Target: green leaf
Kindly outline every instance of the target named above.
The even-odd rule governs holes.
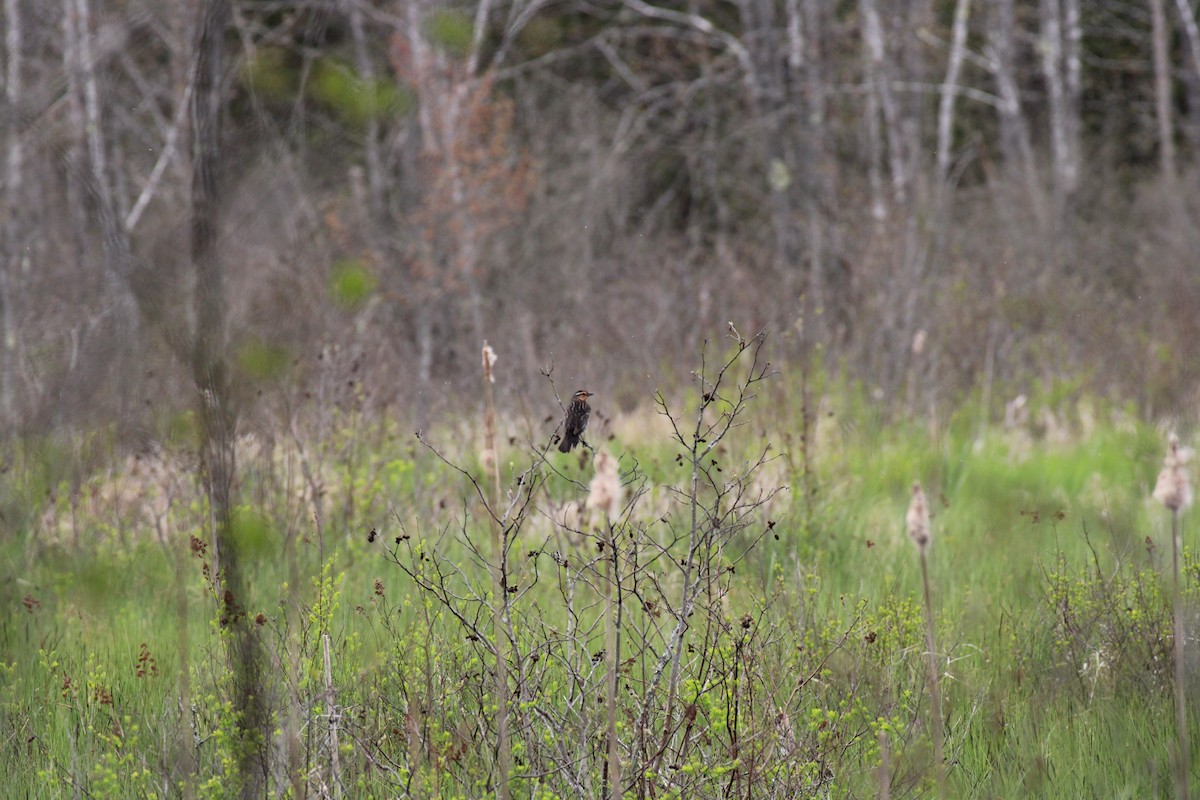
[[[343,308],[350,309],[358,308],[365,303],[377,288],[378,280],[372,271],[360,260],[346,259],[335,264],[330,277],[329,291],[334,301]]]
[[[432,13],[426,25],[426,33],[432,44],[459,56],[464,56],[470,51],[473,35],[473,27],[470,17],[464,12],[451,9],[439,9]]]
[[[252,378],[263,380],[281,377],[286,373],[290,364],[290,353],[283,347],[257,338],[244,344],[237,354],[237,363],[241,370]]]

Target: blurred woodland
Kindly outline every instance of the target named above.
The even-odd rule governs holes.
[[[652,388],[684,380],[702,338],[721,336],[730,320],[743,331],[771,330],[777,360],[814,359],[901,407],[951,406],[975,391],[993,411],[1016,392],[1064,381],[1137,404],[1144,414],[1177,413],[1197,390],[1200,212],[1200,29],[1193,0],[728,0],[485,0],[459,3],[407,0],[3,0],[0,417],[8,431],[28,434],[111,426],[132,438],[158,436],[175,413],[208,399],[209,426],[251,425],[310,407],[349,404],[419,423],[477,394],[480,344],[487,338],[499,353],[498,403],[511,407],[548,392],[540,372],[551,364],[564,392],[586,384],[613,406],[647,399]]]

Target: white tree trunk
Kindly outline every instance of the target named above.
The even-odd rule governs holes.
[[[1033,153],[1028,124],[1022,111],[1013,65],[1013,48],[1015,23],[1014,0],[994,0],[987,54],[999,98],[998,109],[1001,150],[1007,163],[1018,168],[1024,180],[1035,218],[1040,220],[1044,218],[1041,186]]]
[[[1043,74],[1046,81],[1049,109],[1050,135],[1054,182],[1055,222],[1060,228],[1065,227],[1067,208],[1076,187],[1077,179],[1076,155],[1073,148],[1074,133],[1077,129],[1070,96],[1073,89],[1077,90],[1078,73],[1077,56],[1075,68],[1067,66],[1066,40],[1071,37],[1064,35],[1062,7],[1059,0],[1041,0],[1041,49]]]
[[[959,79],[964,58],[970,7],[970,0],[957,0],[953,21],[951,49],[939,106],[936,162],[938,191],[941,192],[948,177],[951,157],[954,111]]]
[[[1168,39],[1169,33],[1163,0],[1149,0],[1151,8],[1156,117],[1160,146],[1160,166],[1164,179],[1169,183],[1173,183],[1176,175],[1176,160],[1171,109],[1171,83],[1169,46]]]
[[[878,98],[885,122],[894,201],[899,207],[907,203],[910,178],[904,146],[904,136],[897,102],[892,89],[893,79],[890,61],[886,55],[883,29],[875,0],[860,0],[860,9],[862,16],[862,34],[867,56],[867,79]]]
[[[19,0],[4,0],[6,62],[4,73],[4,99],[7,134],[4,181],[7,210],[0,270],[0,331],[3,338],[0,347],[0,424],[9,424],[13,419],[15,404],[15,385],[17,354],[17,329],[15,317],[17,287],[24,251],[23,201],[24,159],[19,108],[22,101],[22,62],[23,34]]]

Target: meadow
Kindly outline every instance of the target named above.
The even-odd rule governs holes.
[[[753,340],[713,349],[689,385],[621,413],[598,408],[587,437],[596,450],[561,454],[549,446],[555,418],[480,409],[419,433],[347,408],[313,424],[292,423],[276,438],[245,436],[239,443],[234,541],[247,576],[245,597],[228,598],[188,437],[169,437],[149,453],[118,454],[102,432],[65,442],[27,441],[10,451],[2,486],[5,533],[0,543],[0,769],[7,798],[239,797],[237,720],[232,700],[231,628],[248,623],[260,647],[259,685],[269,712],[265,790],[270,797],[772,797],[1139,798],[1176,796],[1171,515],[1150,497],[1166,448],[1167,429],[1069,385],[1038,386],[1002,420],[971,397],[941,413],[888,414],[866,389],[808,370],[775,371]],[[912,482],[922,482],[933,513],[928,565],[945,763],[945,788],[937,775],[920,562],[904,528]],[[1184,623],[1197,630],[1200,576],[1187,512],[1183,514]],[[1200,666],[1189,643],[1184,688],[1194,698]],[[1188,707],[1191,742],[1200,741],[1200,706]]]

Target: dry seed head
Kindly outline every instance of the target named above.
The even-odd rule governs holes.
[[[482,350],[482,364],[486,378],[490,382],[494,383],[494,377],[492,369],[497,360],[495,352],[485,340]]]
[[[623,501],[623,492],[619,477],[618,460],[606,450],[602,450],[597,453],[595,460],[595,475],[589,485],[589,493],[585,507],[600,510],[610,519],[616,518],[620,512]]]
[[[925,495],[921,488],[919,482],[914,482],[912,489],[912,498],[906,516],[908,535],[922,554],[926,553],[931,541],[931,532],[929,511]]]
[[[1173,511],[1180,511],[1191,505],[1193,498],[1189,473],[1185,465],[1192,455],[1191,449],[1181,446],[1178,438],[1173,432],[1168,439],[1168,449],[1163,468],[1159,473],[1153,493],[1153,497],[1162,503],[1167,508]]]

